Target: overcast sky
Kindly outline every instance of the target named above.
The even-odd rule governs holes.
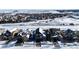
[[[0,0],[0,9],[78,9],[79,7],[79,0]]]

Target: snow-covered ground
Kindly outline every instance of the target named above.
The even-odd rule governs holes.
[[[50,28],[57,28],[63,30],[71,29],[75,31],[79,31],[79,26],[2,26],[4,27],[0,26],[0,28],[5,28],[5,30],[8,30],[6,29],[11,30],[15,28],[22,29],[24,30],[29,29],[33,30],[37,28],[47,29]]]
[[[41,29],[54,28],[60,28],[61,30],[70,29],[75,30],[79,30],[79,19],[70,18],[66,17],[60,17],[62,18],[49,19],[43,20],[39,20],[30,22],[16,23],[10,23],[4,24],[0,24],[0,28],[3,28],[11,30],[11,29],[15,28],[24,29],[22,30],[30,29],[43,28]],[[68,24],[73,23],[74,25],[73,26]],[[64,25],[63,26],[63,24],[64,24]]]
[[[52,42],[42,42],[42,43],[41,47],[36,47],[35,43],[33,42],[26,42],[22,45],[24,46],[14,46],[14,42],[9,43],[11,44],[5,45],[4,46],[5,41],[0,41],[0,48],[4,48],[9,49],[7,48],[12,49],[79,49],[79,43],[68,43],[65,45],[63,45],[63,44],[59,42],[60,46],[60,48],[53,47],[55,46],[52,44]]]

